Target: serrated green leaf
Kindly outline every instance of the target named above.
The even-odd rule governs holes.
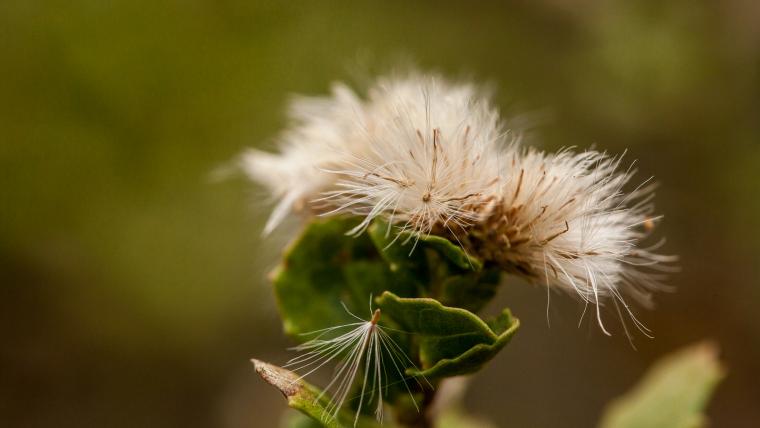
[[[710,343],[700,343],[668,356],[656,363],[634,389],[611,404],[602,419],[600,428],[698,428],[706,426],[706,420],[703,411],[714,389],[724,375],[724,370],[717,358],[717,349]]]
[[[411,334],[419,343],[419,358],[423,366],[420,370],[408,369],[409,374],[431,378],[455,376],[475,372],[485,363],[494,357],[509,341],[519,327],[519,320],[513,318],[507,308],[496,318],[487,323],[472,313],[464,309],[444,306],[433,298],[401,298],[390,292],[385,292],[375,300],[385,316],[389,316],[406,332]]]

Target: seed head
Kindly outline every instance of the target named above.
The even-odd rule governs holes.
[[[351,233],[361,233],[375,217],[382,217],[406,230],[420,234],[430,234],[436,226],[448,227],[452,225],[465,227],[478,221],[491,195],[497,192],[499,183],[499,145],[505,138],[497,113],[486,99],[472,85],[456,85],[434,77],[413,76],[400,80],[381,80],[370,92],[368,115],[372,117],[372,127],[365,133],[367,152],[356,157],[341,169],[333,171],[341,176],[335,190],[329,191],[323,200],[335,207],[333,212],[348,212],[365,218]]]
[[[486,262],[551,288],[577,294],[584,302],[595,304],[598,323],[607,334],[599,307],[611,300],[619,313],[628,313],[637,327],[647,335],[647,329],[636,319],[625,298],[630,297],[648,306],[652,292],[666,288],[662,281],[675,257],[656,254],[657,245],[648,248],[641,245],[660,219],[652,210],[653,186],[648,180],[629,191],[634,170],[621,168],[622,158],[591,150],[579,152],[567,149],[552,154],[521,146],[518,131],[509,128],[492,106],[487,95],[470,84],[453,83],[440,78],[412,74],[402,78],[383,78],[370,88],[364,101],[344,86],[337,85],[329,98],[300,98],[293,102],[290,115],[294,126],[280,138],[281,155],[249,151],[242,161],[250,177],[266,186],[279,201],[264,231],[269,232],[289,211],[301,209],[321,215],[350,214],[363,219],[349,234],[362,233],[375,218],[382,218],[398,230],[410,232],[412,237],[433,234],[446,237]]]
[[[264,233],[269,234],[292,211],[313,211],[311,202],[323,192],[332,188],[339,177],[326,170],[339,168],[363,150],[358,145],[364,142],[359,136],[365,120],[364,106],[360,99],[346,86],[337,83],[333,88],[332,97],[297,97],[291,103],[289,111],[290,126],[277,140],[280,153],[275,154],[253,149],[247,150],[240,159],[241,167],[250,179],[263,185],[277,202],[264,228]]]

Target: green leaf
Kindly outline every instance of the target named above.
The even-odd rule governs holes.
[[[285,253],[281,264],[272,275],[275,293],[286,333],[301,341],[314,337],[302,334],[357,321],[343,308],[342,302],[356,315],[370,319],[370,296],[379,296],[385,292],[397,298],[435,298],[465,315],[466,319],[476,323],[462,324],[460,319],[443,320],[469,326],[466,332],[452,336],[447,330],[438,331],[436,326],[420,335],[418,329],[405,328],[413,335],[392,330],[401,327],[402,318],[389,314],[380,319],[381,324],[390,328],[388,332],[408,357],[429,377],[443,377],[474,372],[503,347],[518,327],[507,310],[488,325],[469,311],[477,311],[492,298],[501,278],[498,269],[484,268],[481,262],[469,256],[459,247],[439,237],[425,237],[420,239],[414,251],[410,253],[413,244],[402,245],[408,234],[403,234],[393,243],[395,230],[388,230],[387,223],[375,221],[364,235],[353,237],[345,234],[360,221],[355,218],[338,217],[311,222]],[[401,378],[391,371],[387,401],[399,411],[407,394]],[[347,407],[359,404],[349,401]]]
[[[724,370],[717,358],[717,348],[709,343],[700,343],[665,357],[654,365],[634,389],[611,404],[601,420],[600,428],[698,428],[706,426],[706,418],[703,411],[714,389],[724,375]]]
[[[377,220],[368,228],[367,233],[379,254],[393,275],[394,280],[404,284],[407,289],[415,295],[427,293],[430,285],[430,279],[428,263],[425,251],[421,247],[411,251],[412,244],[403,245],[408,236],[396,236],[394,230],[388,227],[387,223]]]
[[[256,372],[260,375],[262,379],[276,388],[284,395],[288,402],[288,406],[300,411],[311,418],[325,428],[340,428],[343,426],[336,420],[328,417],[325,408],[329,401],[324,397],[317,400],[321,392],[315,387],[301,380],[297,374],[277,366],[260,361],[261,360],[252,359]]]
[[[414,248],[414,242],[418,240],[417,247],[427,248],[435,250],[460,269],[467,271],[480,271],[483,266],[480,260],[467,254],[461,247],[442,237],[431,235],[422,235],[418,237],[409,232],[399,232],[399,228],[394,226],[389,227],[388,223],[380,219],[376,219],[368,229],[368,233],[378,248],[389,263],[399,266],[420,266],[418,248]],[[420,249],[419,253],[424,252]]]
[[[480,260],[467,254],[461,247],[446,239],[438,236],[430,235],[424,236],[419,239],[428,247],[436,250],[446,257],[450,261],[460,268],[465,270],[480,271],[483,266]]]
[[[519,321],[506,309],[497,317],[487,323],[472,313],[464,309],[444,306],[433,298],[401,298],[390,292],[385,292],[375,300],[384,315],[390,316],[401,328],[419,342],[419,358],[422,365],[421,370],[407,369],[408,374],[432,378],[453,376],[475,372],[485,363],[494,357],[509,341],[519,327]]]
[[[404,295],[403,286],[391,280],[390,272],[378,253],[370,238],[365,235],[354,237],[344,234],[359,222],[355,218],[334,218],[310,223],[301,235],[285,252],[282,263],[272,274],[274,289],[286,333],[294,336],[323,328],[356,321],[345,311],[341,303],[346,304],[353,313],[362,316],[367,315],[369,308],[369,298],[371,294],[378,295],[388,288]]]
[[[280,425],[285,428],[323,428],[323,424],[320,422],[304,414],[297,411],[289,411],[284,414]]]
[[[497,267],[495,268],[487,268],[480,271],[461,275],[450,275],[442,279],[438,287],[436,297],[443,305],[458,307],[474,312],[478,311],[488,303],[495,296],[497,289],[501,282],[501,269]]]
[[[355,321],[342,306],[343,302],[354,313],[360,316],[369,316],[369,300],[371,295],[377,296],[386,290],[403,297],[434,297],[446,304],[476,311],[483,307],[493,296],[500,282],[500,271],[496,269],[483,269],[481,261],[467,255],[461,248],[442,238],[433,236],[421,238],[415,250],[410,254],[412,244],[402,245],[409,236],[405,232],[391,245],[397,231],[388,229],[387,223],[375,221],[366,233],[358,236],[347,236],[346,232],[358,224],[358,218],[338,217],[311,222],[286,251],[281,264],[271,275],[278,304],[286,333],[297,338],[300,334]]]
[[[336,428],[353,427],[355,414],[343,409],[338,413],[338,418],[332,418],[325,408],[331,400],[317,388],[302,380],[299,375],[283,368],[256,359],[252,359],[256,371],[262,379],[279,390],[287,398],[288,406],[299,411],[312,420],[308,422],[301,418],[290,418],[287,425],[301,428],[312,427]],[[372,418],[360,415],[356,425],[357,428],[375,428],[380,425]],[[393,428],[392,424],[388,427]]]
[[[367,231],[382,258],[386,261],[396,283],[403,284],[407,292],[416,291],[415,295],[407,294],[402,297],[432,297],[449,306],[461,307],[473,311],[479,310],[493,298],[501,280],[501,270],[497,268],[485,268],[480,260],[467,254],[461,247],[444,238],[432,235],[419,237],[419,242],[414,245],[417,238],[409,232],[398,232],[398,227],[389,227],[387,222],[376,219]]]

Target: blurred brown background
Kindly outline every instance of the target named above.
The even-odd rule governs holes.
[[[679,292],[658,296],[658,308],[641,316],[657,337],[653,341],[639,336],[635,352],[621,333],[607,339],[591,322],[576,327],[582,308],[571,297],[553,296],[550,328],[545,319],[545,292],[517,281],[508,281],[499,296],[524,322],[515,340],[474,382],[467,408],[509,427],[588,427],[594,424],[607,400],[625,391],[657,356],[705,337],[718,341],[730,371],[708,411],[716,427],[756,427],[760,418],[760,50],[760,3],[751,0],[642,2],[549,0],[483,4],[459,2],[273,3],[247,0],[193,1],[60,1],[6,0],[0,3],[0,334],[0,427],[272,427],[285,407],[280,395],[255,377],[248,357],[284,363],[290,342],[283,337],[265,274],[276,262],[286,234],[261,240],[259,234],[268,208],[259,192],[239,178],[215,183],[210,173],[250,145],[268,146],[284,122],[283,109],[291,93],[324,94],[333,79],[362,84],[367,77],[411,60],[421,68],[495,84],[499,106],[508,113],[538,112],[537,140],[547,149],[592,145],[639,160],[640,180],[655,174],[661,185],[656,202],[665,219],[659,232],[668,237],[667,251],[681,255],[682,272],[672,278]]]

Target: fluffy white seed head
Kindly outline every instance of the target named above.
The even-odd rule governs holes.
[[[266,227],[266,233],[276,226],[288,212],[306,207],[312,212],[323,215],[350,213],[364,219],[351,233],[360,233],[377,217],[413,235],[435,234],[447,237],[490,264],[555,289],[576,293],[583,301],[596,305],[599,324],[606,333],[599,307],[611,301],[619,313],[627,312],[639,329],[646,333],[646,328],[637,321],[624,298],[631,297],[647,306],[652,292],[665,288],[661,281],[673,258],[656,254],[653,248],[642,248],[642,243],[658,219],[653,214],[651,185],[645,183],[630,192],[631,169],[620,169],[621,158],[594,151],[576,152],[565,150],[552,154],[520,146],[518,133],[506,126],[483,92],[469,84],[455,84],[440,78],[412,74],[405,77],[381,79],[370,88],[364,101],[344,86],[335,86],[331,97],[296,99],[291,108],[292,127],[280,139],[280,155],[249,150],[242,163],[250,177],[266,186],[279,201]]]
[[[436,227],[465,227],[478,221],[485,206],[499,187],[499,144],[505,137],[498,114],[483,95],[474,86],[452,84],[437,78],[412,76],[402,80],[381,80],[369,93],[368,112],[372,119],[365,133],[367,153],[355,156],[343,169],[333,171],[343,177],[324,200],[335,206],[334,212],[347,212],[365,217],[363,222],[352,232],[360,232],[376,217],[380,216],[415,233],[428,234]]]
[[[636,320],[624,298],[625,294],[646,305],[650,303],[651,291],[664,289],[662,273],[674,258],[655,254],[649,249],[640,248],[640,243],[653,227],[652,185],[644,183],[630,193],[623,190],[635,171],[630,170],[620,171],[621,157],[611,157],[596,151],[577,153],[567,150],[552,154],[511,146],[505,158],[501,203],[492,211],[489,219],[480,227],[486,234],[488,242],[479,241],[474,244],[475,250],[484,252],[486,258],[495,261],[507,270],[521,274],[540,283],[576,294],[585,301],[596,305],[599,324],[606,334],[599,309],[606,297],[610,297],[617,310],[628,312],[638,328],[646,333],[646,328]]]
[[[279,154],[275,154],[253,149],[246,151],[241,158],[241,167],[250,179],[263,185],[278,202],[265,227],[264,233],[270,233],[292,211],[303,210],[324,191],[330,189],[339,177],[326,170],[342,167],[352,156],[363,151],[359,146],[365,142],[360,137],[366,118],[363,104],[353,91],[341,84],[335,84],[330,97],[297,97],[291,103],[289,111],[290,127],[278,139]]]

